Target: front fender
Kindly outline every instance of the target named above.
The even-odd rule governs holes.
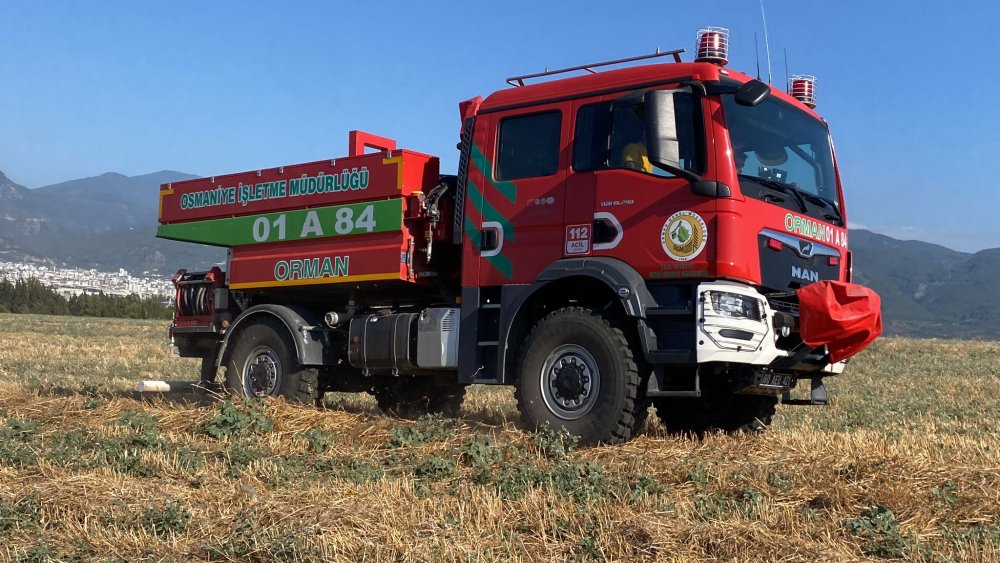
[[[595,258],[577,258],[560,260],[547,267],[538,277],[531,293],[550,282],[569,277],[582,276],[594,278],[603,282],[618,296],[627,315],[631,317],[644,318],[644,307],[657,305],[646,286],[645,281],[639,273],[627,263],[613,258],[597,257]]]
[[[645,318],[645,308],[656,306],[656,302],[646,285],[645,281],[637,271],[625,262],[612,258],[599,257],[595,258],[577,258],[560,260],[547,267],[530,286],[513,286],[505,287],[502,300],[503,306],[500,318],[500,341],[498,363],[503,368],[502,380],[508,383],[512,378],[507,374],[512,344],[510,340],[519,323],[523,321],[522,311],[527,303],[542,290],[549,285],[563,279],[584,277],[593,279],[605,285],[613,295],[617,297],[626,315],[637,320]],[[642,334],[644,341],[646,336]]]

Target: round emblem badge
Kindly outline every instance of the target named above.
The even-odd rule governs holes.
[[[688,261],[697,257],[707,244],[708,232],[704,220],[696,213],[684,210],[673,214],[665,221],[661,233],[661,244],[666,254],[677,261]]]

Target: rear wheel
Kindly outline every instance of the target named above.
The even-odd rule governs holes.
[[[440,414],[447,417],[458,417],[467,386],[458,384],[438,385],[432,378],[416,376],[399,376],[384,384],[376,386],[372,391],[381,410],[391,416],[408,419],[414,419],[425,414]]]
[[[304,403],[316,403],[319,399],[317,370],[305,368],[298,364],[294,346],[284,325],[274,319],[264,318],[242,329],[235,337],[232,350],[227,359],[225,385],[228,392],[246,397],[259,398],[270,396],[280,396],[291,402]]]
[[[568,307],[552,312],[537,323],[526,340],[519,362],[517,392],[518,405],[527,426],[533,428],[547,424],[555,428],[562,428],[579,437],[584,444],[619,443],[630,439],[643,418],[640,411],[646,408],[639,391],[640,374],[630,343],[621,329],[613,326],[610,318],[600,311],[576,307]]]

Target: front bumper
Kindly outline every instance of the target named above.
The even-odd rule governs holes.
[[[824,347],[809,349],[802,343],[779,333],[775,325],[787,324],[788,313],[774,310],[766,298],[751,286],[727,281],[714,281],[699,284],[697,288],[696,318],[696,360],[698,364],[715,363],[739,364],[764,367],[779,373],[786,373],[805,378],[839,374],[843,371],[845,362],[830,362]],[[734,295],[756,302],[755,314],[750,317],[729,316],[716,309],[711,300],[712,292]]]

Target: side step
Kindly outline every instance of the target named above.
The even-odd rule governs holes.
[[[647,352],[646,356],[649,362],[656,364],[685,365],[692,365],[695,361],[695,354],[690,350],[686,349],[668,350],[651,350]]]
[[[646,359],[650,364],[659,365],[694,367],[697,362],[695,351],[695,337],[691,329],[695,322],[696,309],[693,298],[663,306],[643,308],[644,318],[639,320],[639,330]]]
[[[665,377],[663,369],[655,369],[648,379],[646,390],[646,397],[653,398],[680,397],[697,398],[702,396],[700,381],[700,374],[697,369],[693,372],[687,386],[683,385],[668,388],[665,385]]]
[[[681,305],[664,307],[645,307],[645,313],[647,318],[686,318],[694,315],[694,308],[689,302]]]

